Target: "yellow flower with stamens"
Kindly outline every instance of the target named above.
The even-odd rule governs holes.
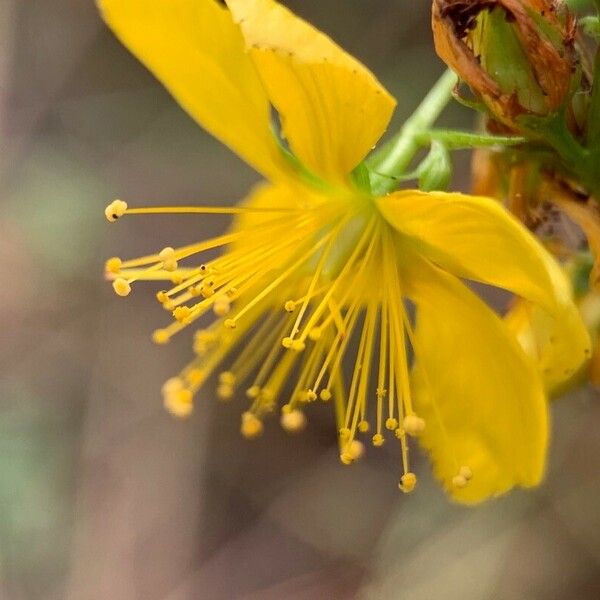
[[[192,398],[219,367],[217,395],[227,401],[242,389],[250,404],[242,414],[241,433],[250,439],[262,434],[264,418],[280,407],[280,423],[290,433],[305,427],[307,405],[316,402],[332,403],[337,418],[341,462],[351,464],[365,452],[364,439],[379,447],[389,439],[399,443],[403,469],[399,488],[410,493],[418,482],[409,465],[409,439],[416,436],[431,456],[436,476],[454,499],[470,504],[519,486],[534,486],[543,475],[548,433],[547,408],[542,379],[535,362],[525,354],[501,318],[460,280],[475,280],[506,289],[536,306],[555,324],[555,340],[563,348],[576,339],[559,365],[563,372],[579,368],[590,342],[571,333],[581,328],[579,321],[562,317],[575,314],[568,284],[556,264],[520,224],[492,200],[455,194],[400,191],[377,198],[352,174],[385,131],[396,102],[368,70],[321,33],[272,0],[100,0],[104,18],[124,44],[152,70],[190,115],[265,176],[269,183],[260,184],[239,207],[130,208],[117,200],[105,210],[109,220],[136,213],[215,213],[236,215],[230,231],[217,237],[132,260],[109,259],[106,270],[119,296],[128,294],[134,282],[165,280],[173,285],[156,296],[174,320],[152,336],[161,344],[212,310],[214,323],[195,332],[193,361],[163,387],[165,405],[174,415],[187,416],[192,409]],[[283,144],[272,126],[272,108],[279,114]],[[219,257],[202,261],[202,252],[224,247]]]

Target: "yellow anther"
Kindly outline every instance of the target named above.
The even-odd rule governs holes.
[[[248,439],[252,439],[257,437],[261,435],[263,431],[263,424],[261,420],[255,415],[251,412],[247,411],[242,414],[241,424],[240,431],[243,436]]]
[[[235,320],[233,319],[226,319],[224,322],[224,327],[228,329],[235,329],[237,325]]]
[[[376,394],[377,398],[384,398],[387,394],[387,390],[383,388],[379,387],[376,390]]]
[[[171,277],[171,281],[176,285],[180,284],[184,281],[184,277],[180,274],[176,274],[174,273]],[[175,266],[171,265],[167,268],[163,263],[163,268],[168,271],[175,271],[177,267],[178,266],[176,260],[174,265]]]
[[[175,250],[171,247],[166,247],[158,253],[159,258],[163,263],[163,269],[167,271],[175,271],[178,265],[175,254]]]
[[[373,445],[377,447],[379,447],[383,445],[385,440],[382,434],[378,433],[374,435],[373,434],[372,441]]]
[[[231,305],[227,297],[223,297],[218,299],[213,306],[213,311],[216,316],[221,317],[227,315],[230,311]]]
[[[319,395],[321,400],[326,402],[330,400],[332,396],[332,395],[329,389],[324,389],[322,390],[321,390]]]
[[[339,435],[341,440],[344,441],[348,440],[350,438],[351,432],[349,428],[344,427],[339,430]]]
[[[353,460],[355,461],[359,459],[364,455],[365,447],[363,443],[357,440],[353,440],[348,446],[347,451],[351,455]]]
[[[317,398],[317,394],[312,390],[307,390],[306,393],[305,397],[307,402],[312,402],[316,400]]]
[[[394,432],[396,438],[401,439],[405,436],[405,432],[404,429],[400,428],[397,428]]]
[[[172,272],[178,268],[178,264],[176,260],[163,260],[162,266],[165,271]],[[172,279],[173,283],[178,284],[183,280],[179,277],[174,276]]]
[[[425,429],[426,425],[425,420],[421,418],[414,414],[406,416],[403,420],[402,425],[406,433],[412,436],[417,436],[421,434]]]
[[[163,303],[167,302],[169,298],[166,291],[164,290],[160,290],[162,291],[157,292],[156,297],[159,303],[163,304]]]
[[[235,385],[236,381],[236,378],[234,374],[230,371],[225,371],[220,373],[218,378],[220,383],[222,384]]]
[[[198,285],[193,285],[188,288],[188,292],[194,297],[199,296],[201,293],[202,286]]]
[[[206,375],[205,371],[199,368],[191,368],[186,374],[186,379],[189,383],[193,385],[197,385],[204,381]]]
[[[385,424],[386,429],[393,431],[397,429],[398,427],[398,420],[392,417],[390,417],[386,419]]]
[[[126,212],[127,208],[127,203],[121,200],[113,200],[105,209],[105,215],[108,221],[113,222],[122,216]]]
[[[229,384],[221,383],[217,388],[216,392],[219,399],[224,400],[230,400],[234,394],[234,390],[233,386]]]
[[[399,487],[402,492],[407,493],[411,493],[415,489],[417,482],[417,478],[415,474],[411,472],[407,472],[400,478],[400,482]]]
[[[463,475],[460,474],[456,475],[452,478],[452,486],[456,488],[463,488],[467,485],[468,481]]]
[[[171,398],[165,399],[164,405],[165,409],[173,416],[181,419],[185,419],[191,415],[193,411],[193,403],[179,403],[175,401]]]
[[[364,433],[368,431],[369,431],[370,426],[367,420],[361,420],[358,424],[358,428],[360,432]]]
[[[120,269],[122,265],[122,260],[117,257],[112,257],[106,261],[105,266],[105,271],[111,273],[116,274],[120,272]]]
[[[232,300],[236,298],[238,293],[238,289],[234,287],[231,287],[226,293],[228,297]]]
[[[191,391],[185,388],[174,392],[169,393],[164,396],[164,407],[174,416],[181,418],[186,418],[193,412],[193,395]]]
[[[188,306],[177,306],[173,312],[173,316],[177,321],[182,322],[186,320],[190,315],[192,311]]]
[[[168,331],[164,329],[156,329],[152,334],[152,339],[154,343],[161,345],[168,343],[170,340],[170,335]]]
[[[175,307],[176,306],[173,300],[169,299],[162,304],[163,309],[164,309],[168,311],[172,311]]]
[[[459,475],[463,477],[467,481],[469,481],[473,476],[473,474],[471,468],[464,465],[460,467],[459,471]]]
[[[131,287],[128,281],[123,278],[118,278],[114,280],[112,285],[115,292],[118,296],[125,297],[129,295],[131,291]]]
[[[284,307],[285,311],[290,312],[290,313],[294,311],[296,306],[294,301],[290,300],[289,300],[285,302]]]
[[[183,380],[179,377],[172,377],[164,382],[161,392],[162,390],[163,395],[171,394],[180,390],[183,389],[184,385]]]
[[[310,330],[308,336],[312,341],[316,341],[320,338],[322,334],[322,330],[318,327],[315,327]]]
[[[348,452],[342,452],[340,455],[340,459],[341,461],[344,465],[348,465],[352,464],[353,460],[351,456]]]
[[[262,401],[268,403],[272,402],[274,398],[274,394],[272,390],[266,387],[265,387],[260,390],[259,396]]]
[[[290,337],[284,337],[281,342],[283,347],[287,349],[290,349],[292,346],[294,340]]]
[[[206,284],[201,287],[200,291],[201,295],[205,298],[208,298],[214,295],[215,291],[213,287],[209,285]]]
[[[305,348],[305,343],[300,340],[293,340],[291,345],[290,347],[293,351],[300,352],[304,350]]]
[[[165,247],[160,251],[158,255],[161,260],[175,260],[175,252],[174,248],[170,247]]]
[[[281,420],[280,418],[281,425],[288,433],[295,433],[300,431],[305,428],[307,420],[305,414],[300,410],[295,409],[288,411],[282,411]]]
[[[258,397],[261,391],[259,386],[258,385],[254,385],[252,386],[246,390],[246,396],[251,399],[254,399]]]

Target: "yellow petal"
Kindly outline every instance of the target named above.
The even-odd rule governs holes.
[[[105,20],[124,45],[153,72],[185,110],[199,123],[265,176],[276,179],[287,168],[271,128],[270,105],[262,84],[250,59],[245,52],[243,39],[228,10],[214,0],[98,0],[98,4]]]
[[[581,379],[585,371],[585,367],[592,355],[592,344],[587,330],[581,318],[579,310],[574,304],[568,304],[556,319],[529,302],[521,300],[516,302],[506,316],[505,321],[527,354],[535,359],[548,392],[554,395],[560,394]]]
[[[363,65],[347,54],[329,38],[273,0],[227,0],[227,4],[241,28],[251,55],[262,78],[272,103],[280,114],[284,134],[297,157],[310,169],[330,181],[344,181],[349,173],[366,155],[385,131],[396,102],[370,72]]]
[[[441,192],[427,193],[411,190],[398,192],[378,199],[377,204],[384,217],[395,229],[411,238],[420,251],[441,267],[459,276],[503,288],[540,305],[553,314],[558,307],[570,302],[570,286],[557,264],[530,232],[496,201],[483,197]]]
[[[414,406],[417,413],[426,420],[426,428],[420,440],[431,456],[435,475],[454,499],[464,503],[475,503],[503,493],[515,486],[529,487],[537,484],[543,476],[548,435],[547,408],[542,383],[533,362],[525,354],[500,318],[460,281],[420,257],[410,256],[406,259],[404,278],[407,293],[417,308],[414,348],[416,361],[413,376]],[[472,479],[463,487],[454,486],[453,479],[464,465],[473,472]]]

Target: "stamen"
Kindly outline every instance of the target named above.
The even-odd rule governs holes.
[[[120,277],[113,281],[112,285],[114,290],[116,294],[122,297],[125,297],[129,295],[131,291],[131,287],[129,282],[125,279]]]
[[[105,209],[105,215],[108,221],[113,222],[125,214],[127,210],[127,203],[121,200],[117,199],[110,203]]]

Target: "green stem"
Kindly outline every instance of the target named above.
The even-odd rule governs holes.
[[[447,149],[452,150],[468,149],[482,147],[504,146],[504,147],[520,145],[526,142],[526,138],[517,136],[500,136],[474,133],[466,131],[448,130],[433,130],[418,133],[415,138],[418,143],[422,145],[427,145],[433,141],[441,142]]]
[[[587,146],[594,155],[600,150],[600,63],[600,50],[596,55],[594,69],[592,93],[587,118],[588,127],[587,136]]]
[[[438,80],[403,126],[399,132],[367,161],[367,165],[372,173],[372,180],[371,184],[373,193],[379,195],[389,192],[396,186],[396,182],[390,178],[400,176],[407,168],[420,147],[416,139],[418,134],[429,128],[437,119],[452,97],[452,91],[457,81],[457,76],[448,69]]]

